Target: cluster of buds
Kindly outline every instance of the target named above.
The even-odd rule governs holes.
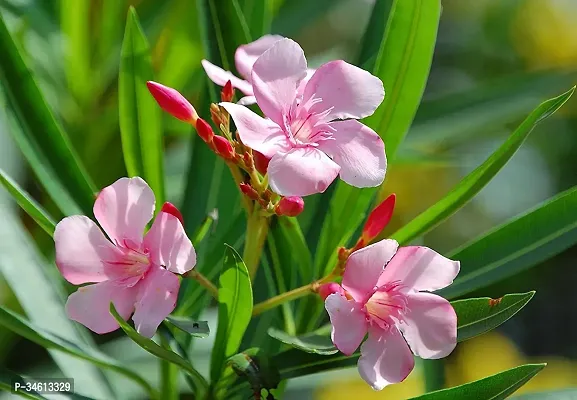
[[[215,134],[211,125],[200,117],[192,105],[178,91],[155,82],[148,81],[147,85],[149,90],[161,108],[175,117],[194,126],[200,138],[208,145],[211,150],[228,162],[237,166],[247,172],[252,182],[240,184],[240,189],[243,194],[260,205],[264,213],[271,215],[297,216],[304,210],[304,202],[302,198],[297,196],[282,197],[270,191],[265,184],[261,184],[258,172],[265,177],[270,159],[261,154],[245,146],[237,135],[233,138],[230,129],[230,116],[223,107],[217,104],[211,104],[210,109],[212,122],[219,128],[223,136]],[[233,101],[236,92],[229,80],[221,91],[221,99],[224,103]]]

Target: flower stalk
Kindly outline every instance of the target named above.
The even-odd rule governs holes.
[[[218,300],[218,288],[207,278],[199,272],[193,269],[185,274],[184,273],[184,277],[193,279],[197,281],[200,285],[207,289],[211,296],[216,300]]]

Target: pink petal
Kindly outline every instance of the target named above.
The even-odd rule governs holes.
[[[240,105],[247,106],[254,104],[256,104],[256,98],[252,95],[250,96],[245,96],[239,99],[236,104]]]
[[[357,302],[364,303],[372,293],[383,271],[385,266],[394,255],[398,247],[398,243],[394,240],[390,239],[386,239],[375,243],[356,251],[349,256],[346,265],[342,283],[343,288],[349,292]]]
[[[252,74],[253,91],[259,105],[265,116],[271,119],[280,126],[284,126],[285,122],[283,116],[287,116],[296,98],[298,85],[306,76],[307,65],[303,50],[298,44],[290,39],[283,39],[278,41],[258,58],[253,67]]]
[[[216,84],[220,86],[223,86],[230,80],[233,87],[238,89],[246,95],[249,96],[253,95],[252,85],[248,82],[237,77],[230,72],[226,71],[219,67],[211,63],[207,60],[202,59],[201,63],[209,79]]]
[[[381,185],[384,179],[387,165],[383,140],[371,129],[355,120],[335,121],[328,124],[336,130],[332,137],[336,140],[327,140],[320,143],[319,149],[327,153],[341,167],[340,178],[350,185],[357,187],[375,187]]]
[[[195,250],[191,242],[187,236],[179,219],[175,216],[166,212],[160,212],[157,216],[151,228],[144,238],[144,247],[149,250],[152,263],[156,265],[162,265],[172,272],[182,274],[192,269],[196,263],[196,255]]]
[[[63,277],[71,283],[75,285],[92,282],[101,282],[107,280],[112,276],[113,271],[106,267],[103,261],[116,261],[121,257],[116,248],[104,235],[99,227],[91,220],[84,216],[73,216],[65,218],[57,224],[54,234],[56,260],[56,264]]]
[[[244,45],[238,47],[235,53],[235,62],[236,68],[240,75],[250,82],[252,69],[255,62],[259,57],[275,43],[284,37],[277,35],[265,35],[260,38],[248,44]]]
[[[138,289],[136,309],[132,318],[138,333],[146,337],[153,337],[160,323],[175,309],[180,283],[178,277],[165,269],[160,267],[151,267],[144,279],[137,285]]]
[[[96,218],[111,240],[124,247],[140,246],[146,225],[152,218],[155,205],[154,193],[145,181],[137,176],[133,178],[121,178],[100,192],[95,202],[93,211]]]
[[[416,246],[409,246],[407,247],[401,247],[385,269],[379,280],[378,284],[383,285],[389,282],[400,281],[405,285],[417,291],[434,291],[445,287],[451,284],[459,272],[460,267],[460,263],[447,258],[426,247]]]
[[[288,142],[286,136],[278,125],[272,121],[261,117],[246,107],[237,104],[224,102],[220,104],[231,116],[239,133],[241,139],[244,144],[270,158],[279,151],[287,150]]]
[[[315,69],[307,68],[305,77],[300,83],[297,89],[297,95],[299,96],[303,96],[306,86],[308,82],[314,74],[316,71]]]
[[[324,99],[317,107],[322,108],[317,111],[324,111],[330,107],[334,107],[328,116],[328,120],[352,118],[360,119],[373,114],[384,98],[385,93],[381,80],[368,72],[338,59],[322,65],[314,74],[309,81],[304,91],[304,103],[312,97]]]
[[[361,356],[358,362],[358,370],[361,377],[375,390],[381,390],[386,386],[390,384],[402,382],[410,373],[414,367],[414,358],[407,344],[401,334],[395,327],[391,327],[389,331],[385,331],[373,326],[369,331],[368,338],[361,347]]]
[[[284,154],[277,153],[271,160],[268,167],[269,181],[271,187],[273,191],[284,196],[304,196],[316,193],[323,193],[339,173],[340,167],[321,151],[314,148],[295,148]]]
[[[353,354],[361,343],[367,332],[368,324],[365,314],[362,310],[362,305],[346,298],[339,294],[333,293],[326,298],[325,303],[325,307],[329,315],[332,326],[331,338],[336,347],[343,353],[348,356]]]
[[[456,346],[457,342],[457,316],[452,306],[446,299],[434,294],[422,292],[412,293],[407,295],[409,312],[405,314],[403,323],[399,326],[403,334],[414,354],[422,358],[429,359],[436,359],[448,356]]]
[[[113,281],[107,281],[82,287],[68,297],[66,305],[66,311],[69,318],[80,323],[96,333],[101,334],[107,333],[115,330],[120,326],[109,312],[110,304],[112,301],[119,314],[125,321],[133,313],[137,290],[133,287],[124,287],[119,285]]]

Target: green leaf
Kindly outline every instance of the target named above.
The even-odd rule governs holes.
[[[0,325],[36,344],[50,350],[66,353],[79,359],[85,360],[101,368],[110,370],[119,373],[143,387],[153,399],[159,397],[148,381],[117,360],[92,348],[75,343],[60,336],[46,330],[26,320],[21,316],[9,310],[0,307]]]
[[[376,0],[374,3],[370,18],[365,30],[361,43],[361,47],[356,64],[369,71],[373,71],[375,62],[382,42],[385,35],[385,30],[389,16],[394,4],[394,0]]]
[[[313,262],[312,256],[297,219],[296,218],[286,217],[283,216],[278,219],[278,225],[284,239],[285,240],[281,243],[290,249],[290,253],[294,260],[299,271],[301,279],[308,282],[314,278]]]
[[[470,200],[493,178],[514,154],[537,124],[557,111],[573,94],[575,87],[559,96],[544,102],[535,109],[494,153],[478,167],[464,178],[449,194],[415,218],[392,235],[400,244],[404,244],[425,233],[450,216]]]
[[[54,232],[56,224],[51,216],[26,192],[15,182],[0,168],[0,182],[12,196],[18,204],[28,215],[34,219],[45,232],[52,236]]]
[[[528,393],[523,394],[512,397],[511,400],[573,400],[577,399],[577,389],[572,388],[570,389],[565,389],[545,391],[540,392]]]
[[[268,329],[268,334],[272,337],[292,347],[308,353],[312,353],[322,355],[329,355],[337,353],[338,349],[334,346],[330,338],[326,335],[320,335],[314,332],[307,334],[295,336],[290,335],[280,330],[272,327]]]
[[[112,302],[110,304],[110,312],[118,323],[121,329],[125,332],[128,337],[145,350],[155,356],[178,366],[194,380],[197,386],[202,392],[194,394],[201,398],[208,386],[208,384],[202,375],[191,365],[189,361],[183,358],[177,354],[160,346],[153,341],[137,333],[118,313],[115,308]]]
[[[356,365],[361,354],[357,353],[351,356],[347,356],[341,353],[337,353],[332,355],[322,355],[305,352],[299,349],[290,349],[274,356],[273,361],[278,368],[281,375],[281,379],[289,379],[331,370],[356,366]]]
[[[384,101],[374,114],[366,119],[365,123],[376,131],[383,138],[388,159],[393,161],[396,152],[411,124],[421,100],[427,80],[432,60],[441,10],[441,0],[416,0],[412,1],[394,0],[389,10],[387,24],[374,65],[373,74],[379,77],[383,82],[386,94]],[[378,5],[376,12],[387,13],[387,5]]]
[[[270,1],[252,0],[242,0],[242,9],[250,31],[251,36],[253,39],[257,39],[270,32],[272,20],[273,6],[274,2]]]
[[[35,144],[35,148],[43,154],[45,159],[56,173],[68,191],[87,214],[91,213],[94,200],[93,196],[96,191],[95,187],[61,127],[48,106],[29,69],[25,63],[15,42],[9,32],[1,15],[0,16],[0,52],[3,56],[0,61],[0,78],[11,107],[19,122],[22,127],[22,133],[27,136],[27,139]]]
[[[47,400],[47,398],[41,395],[35,391],[24,391],[20,390],[16,392],[12,392],[15,382],[17,382],[23,385],[25,384],[25,380],[20,376],[6,369],[2,368],[0,371],[0,390],[2,390],[24,398],[36,400]]]
[[[556,255],[577,243],[577,216],[574,211],[577,207],[577,186],[576,186],[548,200],[522,215],[497,227],[485,234],[451,253],[448,257],[461,261],[461,267],[460,274],[450,286],[439,291],[445,298],[453,298],[494,283],[534,266]]]
[[[226,245],[223,267],[219,280],[219,299],[218,324],[214,347],[212,352],[210,374],[212,382],[216,382],[221,376],[226,359],[237,353],[244,333],[247,328],[251,318],[253,305],[253,300],[251,283],[246,266],[238,253],[231,247]]]
[[[153,79],[153,72],[149,46],[141,27],[135,9],[130,7],[122,46],[119,76],[119,118],[123,152],[126,166],[129,176],[140,176],[147,181],[155,193],[157,204],[162,204],[164,200],[164,187],[162,130],[160,109],[147,89],[146,82]]]
[[[343,0],[317,0],[313,1],[305,0],[289,0],[283,2],[278,11],[275,18],[273,19],[272,28],[273,33],[282,35],[286,37],[293,37],[300,33],[302,29],[306,27],[318,19],[326,16],[327,10],[335,7]]]
[[[179,329],[193,336],[201,338],[205,338],[209,336],[210,332],[209,326],[207,321],[194,321],[188,318],[176,316],[171,316],[169,315],[166,319],[167,321]]]
[[[466,384],[451,388],[428,393],[424,395],[412,398],[415,400],[442,400],[446,399],[473,400],[496,400],[505,399],[533,377],[547,365],[545,364],[527,364]]]
[[[451,303],[454,308],[457,315],[458,326],[457,331],[459,342],[470,339],[489,331],[497,327],[512,317],[528,303],[536,293],[532,291],[527,293],[517,294],[508,294],[501,298],[494,300],[490,298],[479,298],[459,300]]]

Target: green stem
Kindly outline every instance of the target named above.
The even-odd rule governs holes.
[[[190,278],[196,280],[201,286],[205,287],[212,296],[218,301],[218,288],[207,278],[199,272],[193,269],[184,274],[184,277]]]
[[[445,384],[445,367],[443,359],[432,359],[428,360],[422,360],[425,382],[425,386],[426,392],[436,391],[444,388]]]
[[[163,399],[170,400],[179,400],[179,392],[178,383],[179,371],[178,366],[167,361],[163,359],[159,359],[160,365],[161,376],[161,380],[160,387]],[[168,341],[164,336],[160,335],[161,345],[166,349],[172,351],[170,345]]]
[[[247,267],[251,280],[253,280],[256,275],[268,231],[268,217],[260,215],[258,207],[256,207],[252,215],[248,217],[245,239],[245,244],[243,254],[243,259]]]

